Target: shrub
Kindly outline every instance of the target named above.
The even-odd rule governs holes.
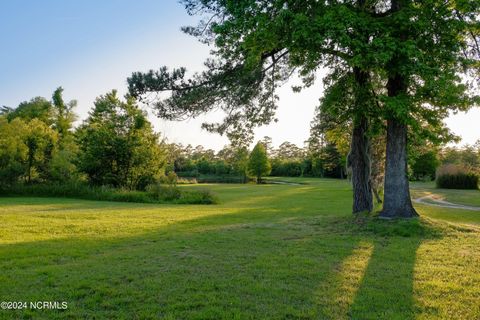
[[[459,173],[467,173],[468,171],[466,168],[459,165],[451,164],[447,164],[440,166],[436,171],[436,177],[438,177],[444,175],[455,175]]]
[[[178,185],[193,184],[197,184],[198,182],[196,178],[177,178],[177,183]]]
[[[179,177],[195,178],[199,177],[200,174],[199,173],[197,170],[193,170],[189,171],[180,171],[176,173],[178,176]]]
[[[479,176],[472,173],[458,173],[454,174],[445,174],[438,176],[436,180],[436,184],[438,188],[455,189],[478,189]]]
[[[411,169],[411,173],[410,178],[417,181],[430,181],[434,180],[435,176],[436,169],[439,164],[439,162],[436,151],[429,151],[418,155],[413,156],[411,160],[413,163],[408,167]]]
[[[176,203],[185,204],[215,204],[219,203],[218,197],[215,195],[209,190],[203,189],[205,190],[191,191],[184,191],[181,196]]]
[[[174,172],[169,172],[167,175],[160,178],[159,181],[160,184],[165,184],[171,186],[176,186],[178,181],[178,177],[176,173]]]
[[[193,204],[211,204],[218,203],[217,197],[207,190],[203,190],[181,191],[178,187],[158,184],[152,184],[147,187],[147,192],[124,189],[120,189],[107,186],[90,186],[86,183],[72,182],[73,183],[55,184],[17,184],[8,186],[0,185],[0,196],[56,197],[72,198],[102,201],[127,202],[144,203],[170,203]]]
[[[170,201],[179,199],[181,197],[181,193],[179,189],[174,185],[151,184],[147,187],[146,191],[149,197],[155,200],[166,201]]]
[[[457,189],[478,189],[478,185],[479,179],[478,175],[473,172],[467,168],[463,166],[452,164],[447,164],[439,167],[436,173],[436,184],[438,188]]]
[[[243,183],[248,182],[249,178],[247,178],[240,176],[227,175],[223,176],[209,175],[202,175],[197,178],[198,183],[238,183],[242,184]]]

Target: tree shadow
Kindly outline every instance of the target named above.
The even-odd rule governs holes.
[[[405,277],[401,295],[411,298],[413,271],[398,273],[396,268],[413,269],[416,248],[431,233],[423,222],[390,224],[373,219],[359,224],[354,222],[349,213],[350,203],[341,199],[330,199],[328,194],[322,195],[316,188],[274,189],[267,196],[269,203],[265,203],[265,197],[238,200],[244,207],[187,219],[138,233],[110,238],[99,235],[95,237],[75,237],[0,245],[0,283],[0,296],[14,300],[69,301],[68,310],[18,311],[17,318],[129,318],[150,319],[167,318],[230,319],[234,318],[307,319],[328,318],[328,309],[335,303],[318,297],[336,291],[337,283],[331,281],[344,261],[355,254],[364,242],[373,243],[375,247],[352,304],[346,306],[352,318],[369,317],[365,308],[379,305],[380,314],[392,315],[381,308],[382,297],[377,295],[379,291],[394,300],[396,288],[379,283]],[[402,316],[413,308],[413,302],[409,302],[396,309]],[[388,273],[379,273],[385,258],[394,268]],[[321,207],[308,201],[313,198],[329,200]],[[192,206],[192,210],[215,210],[207,207]]]
[[[238,199],[245,206],[238,210],[228,209],[215,214],[215,206],[209,207],[191,206],[192,210],[212,210],[207,215],[179,221],[133,234],[110,238],[100,235],[76,237],[74,231],[71,237],[0,245],[0,283],[0,296],[19,301],[69,301],[68,310],[24,310],[13,313],[18,318],[131,318],[180,318],[223,319],[240,318],[309,319],[317,317],[317,302],[313,297],[318,284],[325,282],[338,264],[350,254],[357,242],[356,237],[351,237],[342,230],[333,230],[326,227],[334,224],[339,214],[321,210],[302,201],[295,201],[295,196],[323,198],[315,189],[293,189],[273,188],[266,204],[264,196],[252,200]],[[350,205],[346,204],[340,210],[348,210]],[[80,208],[72,203],[72,209]]]
[[[415,319],[419,311],[414,298],[414,275],[417,250],[425,240],[442,238],[442,231],[426,221],[415,219],[408,221],[376,221],[366,229],[378,236],[373,239],[373,249],[362,279],[348,313],[349,317],[353,319]]]

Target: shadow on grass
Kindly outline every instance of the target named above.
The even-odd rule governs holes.
[[[364,242],[373,243],[374,248],[361,282],[355,283],[356,293],[353,302],[344,306],[352,318],[367,318],[371,316],[408,318],[415,311],[412,295],[413,268],[416,248],[425,239],[438,236],[434,228],[422,221],[392,223],[373,219],[356,224],[346,211],[340,214],[326,210],[320,211],[292,198],[299,191],[286,190],[270,194],[272,204],[264,207],[245,208],[237,211],[187,220],[128,237],[95,240],[76,238],[1,245],[0,295],[11,300],[69,301],[68,310],[20,311],[14,314],[25,318],[128,318],[155,319],[159,318],[236,319],[250,318],[287,319],[322,319],[328,314],[335,316],[333,303],[326,300],[318,300],[318,286],[323,283],[326,293],[336,289],[337,283],[331,283],[343,262],[351,256]],[[304,199],[317,196],[318,190],[308,188],[302,191]],[[386,302],[399,305],[390,313]],[[260,205],[253,200],[250,205]],[[398,299],[406,299],[400,305]]]
[[[443,231],[427,220],[414,219],[405,221],[393,221],[375,220],[366,225],[366,229],[380,236],[375,238],[373,251],[352,305],[349,312],[350,316],[355,319],[415,319],[417,312],[413,295],[414,272],[417,250],[424,240],[440,239]]]

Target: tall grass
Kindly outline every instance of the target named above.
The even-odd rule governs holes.
[[[166,203],[189,204],[213,204],[218,203],[218,199],[214,194],[207,190],[197,190],[193,191],[181,190],[174,186],[161,188],[154,192],[150,192],[138,191],[101,186],[102,187],[91,186],[84,183],[74,182],[75,183],[53,184],[20,184],[8,186],[0,186],[0,196],[23,196],[46,197],[55,197],[72,198],[103,201],[146,203]]]

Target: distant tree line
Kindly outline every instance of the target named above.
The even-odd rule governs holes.
[[[217,152],[203,147],[170,143],[154,131],[146,115],[131,97],[121,99],[115,90],[97,98],[87,118],[78,127],[74,127],[76,101],[65,102],[62,95],[63,90],[60,86],[53,94],[51,100],[39,97],[20,103],[17,108],[3,107],[0,111],[0,185],[52,183],[85,182],[94,186],[108,186],[133,190],[144,190],[148,185],[156,183],[170,173],[183,177],[195,178],[208,182],[246,182],[254,178],[260,182],[263,176],[348,178],[351,174],[349,166],[350,128],[338,125],[335,118],[330,117],[319,108],[311,125],[310,136],[303,147],[287,141],[274,148],[272,138],[264,136],[251,152],[246,144],[232,143]],[[409,150],[409,179],[414,180],[433,180],[440,165],[454,165],[465,168],[466,172],[480,173],[480,142],[462,147],[442,147],[431,144],[412,144]],[[379,201],[383,180],[384,170],[385,145],[381,139],[371,139],[371,181],[374,193]]]
[[[64,102],[62,95],[63,90],[60,86],[54,93],[51,100],[39,97],[23,102],[16,109],[3,107],[0,114],[0,185],[47,183],[87,182],[92,185],[99,186],[104,185],[129,189],[144,189],[147,185],[156,181],[164,174],[166,165],[166,150],[160,138],[159,134],[155,133],[146,115],[131,98],[120,99],[115,90],[97,98],[86,120],[78,127],[74,128],[76,101]]]
[[[251,152],[245,147],[235,147],[229,144],[217,152],[211,149],[206,149],[200,145],[194,147],[190,145],[185,146],[181,144],[172,143],[167,145],[168,153],[168,160],[167,171],[173,171],[180,176],[186,177],[217,176],[236,176],[241,180],[231,180],[232,182],[247,181],[249,177],[256,177],[256,174],[250,174],[254,167],[248,165]],[[269,170],[266,169],[262,172],[267,172],[272,176],[299,177],[305,176],[318,177],[346,178],[345,160],[346,154],[342,154],[334,144],[327,144],[319,150],[314,150],[307,147],[300,147],[287,141],[283,143],[277,148],[273,148],[269,136],[258,142],[265,150],[269,165]]]

